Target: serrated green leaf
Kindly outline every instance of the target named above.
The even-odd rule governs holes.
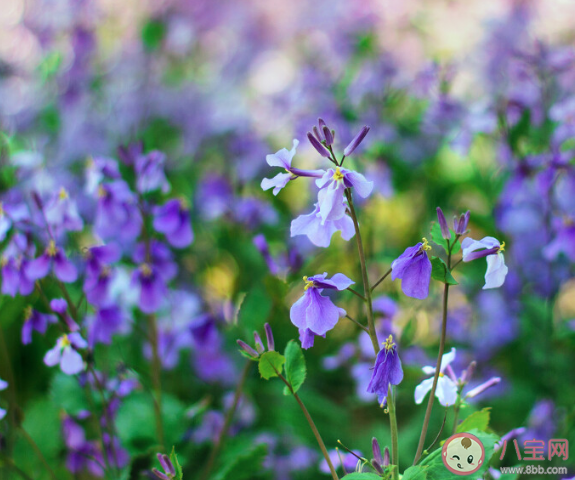
[[[233,480],[252,479],[262,468],[262,464],[267,454],[267,446],[264,444],[258,444],[257,446],[242,454],[237,455],[232,462],[227,462],[221,470],[214,475],[214,480]]]
[[[183,473],[182,468],[178,461],[176,452],[175,451],[175,446],[173,446],[170,455],[170,460],[172,463],[176,471],[176,479],[178,480],[182,480],[183,478]]]
[[[270,351],[265,353],[260,357],[258,365],[258,369],[262,378],[267,380],[273,377],[277,376],[276,370],[280,373],[282,372],[284,364],[286,360],[285,357],[278,352],[274,351]]]
[[[286,360],[285,369],[286,373],[286,377],[292,386],[294,392],[297,392],[305,380],[307,371],[306,368],[305,358],[299,344],[292,340],[287,345],[284,353]],[[287,386],[284,389],[284,394],[287,395],[291,393]]]
[[[441,232],[441,228],[438,222],[436,222],[432,225],[431,232],[432,241],[436,244],[444,249],[447,254],[448,252],[448,240],[444,239]],[[461,248],[460,243],[455,241],[456,236],[454,231],[450,229],[451,236],[449,240],[449,244],[451,245],[451,251],[452,255],[457,253]]]
[[[351,473],[343,477],[343,479],[350,480],[381,480],[382,477],[376,474],[366,472],[362,473],[354,472],[356,473]]]
[[[436,280],[452,285],[457,285],[458,283],[451,274],[448,269],[446,264],[441,258],[437,257],[432,257],[431,264],[432,262],[432,270],[431,277]]]
[[[487,431],[490,419],[490,411],[491,407],[487,407],[479,411],[473,413],[463,420],[457,427],[456,431],[457,433],[466,432],[470,430],[475,429],[482,431]]]
[[[425,466],[420,466],[419,465],[410,467],[403,473],[402,480],[423,480],[427,479],[427,471]]]

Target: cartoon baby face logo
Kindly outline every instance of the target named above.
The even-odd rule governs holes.
[[[442,450],[442,459],[444,464],[449,471],[455,474],[464,476],[472,474],[478,471],[483,464],[485,453],[484,447],[479,439],[475,436],[469,433],[460,433],[450,437],[444,444]]]

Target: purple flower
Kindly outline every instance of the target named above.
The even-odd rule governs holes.
[[[307,177],[314,177],[319,178],[324,174],[324,170],[317,170],[309,171],[292,168],[291,163],[296,151],[299,141],[294,138],[292,148],[289,152],[285,147],[274,154],[270,154],[266,156],[266,161],[270,166],[283,168],[287,173],[279,173],[273,179],[264,178],[261,183],[261,187],[263,190],[267,190],[273,187],[273,194],[276,195],[287,185],[289,181],[296,179],[300,176]]]
[[[32,333],[34,330],[42,334],[46,332],[49,323],[56,323],[57,319],[52,315],[42,313],[35,310],[28,306],[25,310],[25,314],[24,323],[22,327],[21,335],[22,343],[26,345],[31,343],[32,339]]]
[[[378,403],[385,404],[388,393],[388,387],[391,385],[398,385],[403,379],[403,372],[401,362],[397,353],[395,344],[392,335],[390,335],[384,344],[384,348],[380,350],[376,358],[374,367],[371,379],[367,388],[367,393],[374,393],[378,395]]]
[[[318,196],[319,213],[323,223],[329,220],[331,221],[340,219],[345,215],[346,207],[344,203],[344,189],[353,187],[360,197],[365,198],[370,194],[373,188],[373,182],[368,182],[362,174],[337,166],[336,169],[331,168],[320,178],[316,180],[316,184],[320,189]]]
[[[109,287],[112,277],[112,272],[110,265],[119,260],[121,256],[119,248],[114,244],[92,247],[86,250],[86,274],[83,289],[89,303],[98,306],[107,302],[109,294]]]
[[[17,258],[15,257],[7,258],[3,256],[0,262],[2,266],[2,293],[15,297],[18,292],[23,296],[29,295],[34,289],[34,281],[26,275],[26,271],[29,261],[23,258]]]
[[[43,255],[29,262],[26,266],[25,274],[28,279],[33,280],[41,279],[47,276],[52,268],[56,277],[63,282],[67,283],[74,282],[77,278],[77,271],[74,265],[68,259],[61,249],[55,245],[54,240],[51,240]]]
[[[169,480],[175,477],[176,473],[175,469],[170,459],[167,455],[163,454],[157,453],[157,457],[160,464],[165,473],[162,472],[155,468],[152,469],[152,471],[156,476],[162,480]]]
[[[134,164],[137,177],[137,188],[140,193],[144,193],[160,189],[164,193],[169,192],[171,187],[165,176],[164,170],[165,158],[165,154],[159,151],[152,151],[145,155],[139,155],[135,160]]]
[[[313,345],[313,337],[309,338],[312,334],[322,336],[324,335],[335,326],[340,318],[346,315],[345,310],[334,305],[329,297],[321,295],[323,289],[345,290],[351,285],[355,283],[344,275],[339,273],[334,275],[331,279],[327,279],[327,272],[322,275],[318,275],[311,277],[303,277],[305,283],[304,294],[291,308],[290,313],[290,318],[293,324],[300,329],[300,335],[303,335],[302,346],[308,348]]]
[[[48,366],[54,366],[60,363],[60,368],[65,374],[72,375],[76,374],[84,370],[84,363],[82,355],[76,350],[85,348],[88,346],[87,342],[81,337],[79,333],[75,332],[68,335],[64,335],[59,338],[55,347],[48,351],[44,357],[44,363]]]
[[[412,247],[408,247],[397,259],[392,262],[392,281],[398,278],[402,279],[401,287],[404,294],[413,298],[424,299],[428,296],[431,277],[432,266],[427,253],[431,248],[428,244],[427,240],[423,237],[423,243],[421,242]]]
[[[53,195],[46,205],[44,210],[47,223],[55,235],[68,231],[79,231],[83,229],[83,222],[78,212],[75,202],[70,198],[66,189],[62,187],[59,192]]]
[[[177,266],[172,259],[172,254],[168,246],[159,240],[152,240],[147,248],[145,243],[139,243],[136,247],[133,256],[134,263],[149,263],[158,273],[163,279],[167,282],[173,279],[177,273]]]
[[[85,173],[86,181],[85,191],[90,194],[95,194],[103,180],[112,180],[121,178],[121,175],[119,171],[117,161],[111,158],[100,157],[96,158],[89,158]]]
[[[173,247],[180,248],[186,247],[192,243],[193,239],[193,232],[191,226],[189,209],[183,200],[173,199],[167,202],[162,206],[154,207],[153,212],[154,217],[153,222],[153,226],[155,230],[165,235],[167,240]]]
[[[562,252],[571,262],[575,262],[575,223],[572,219],[567,217],[563,220],[556,221],[556,236],[543,250],[543,254],[546,259],[551,260],[556,259]]]
[[[94,225],[96,233],[105,240],[116,238],[120,240],[129,241],[137,237],[140,233],[142,226],[142,220],[136,197],[127,184],[122,179],[100,185],[98,189],[98,199],[95,222]]]
[[[437,207],[436,209],[438,220],[440,226],[442,237],[445,239],[450,239],[451,237],[451,233],[447,224],[447,222],[443,212],[440,207]]]
[[[487,270],[485,276],[485,284],[483,289],[497,288],[503,285],[506,276],[508,272],[508,268],[505,264],[503,252],[505,247],[505,242],[501,243],[496,239],[492,237],[485,237],[481,240],[474,240],[468,237],[462,241],[462,256],[464,262],[468,262],[479,258],[486,257],[487,263]]]
[[[86,319],[88,326],[88,342],[91,348],[97,343],[111,344],[113,335],[120,332],[124,324],[124,316],[119,307],[112,305],[113,306],[104,307],[97,310],[94,315],[90,316]]]
[[[313,244],[319,247],[329,247],[332,235],[337,231],[341,231],[341,236],[344,240],[348,241],[354,236],[355,232],[353,221],[348,215],[344,215],[339,219],[331,221],[330,220],[324,221],[321,216],[319,204],[315,204],[314,210],[309,214],[305,215],[301,215],[292,221],[291,226],[291,237],[299,235],[306,235]]]
[[[139,308],[145,313],[154,313],[160,308],[167,292],[166,283],[156,268],[147,263],[142,263],[134,272],[132,278],[132,284],[138,288],[139,292]]]

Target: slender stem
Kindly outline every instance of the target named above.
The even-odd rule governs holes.
[[[369,334],[369,332],[368,328],[361,324],[361,323],[354,319],[350,316],[346,314],[346,318],[347,318],[358,326],[363,330]]]
[[[456,434],[456,430],[458,425],[458,418],[461,405],[461,398],[459,393],[454,408],[454,417],[453,422],[452,435]]]
[[[347,290],[351,292],[360,298],[365,302],[366,300],[366,298],[358,292],[350,287],[349,286],[346,290]]]
[[[397,420],[395,406],[395,398],[391,384],[388,387],[388,394],[387,401],[389,413],[390,425],[392,448],[392,463],[394,466],[393,472],[393,476],[394,480],[398,480],[399,476],[398,474],[399,470],[399,459],[398,436]]]
[[[392,270],[391,267],[371,288],[371,292],[372,291],[382,282],[391,274]]]
[[[367,307],[367,311],[368,329],[374,350],[375,355],[379,353],[379,348],[373,316],[371,290],[369,283],[364,249],[359,226],[350,189],[349,188],[345,190],[346,199],[347,197],[351,217],[354,225],[356,239],[360,261],[363,285],[364,289],[364,295],[366,299]]]
[[[456,262],[451,269],[452,272],[463,260],[462,258]]]
[[[270,363],[270,364],[278,376],[288,388],[296,400],[306,419],[316,439],[330,470],[333,480],[340,480],[333,465],[321,436],[315,424],[303,402],[294,390],[289,381]]]
[[[202,480],[208,480],[214,465],[216,459],[223,445],[226,436],[230,428],[242,394],[246,379],[251,368],[252,363],[251,361],[247,361],[244,367],[235,391],[232,405],[226,414],[223,426],[219,434],[216,442],[211,452],[202,476]]]
[[[66,287],[62,282],[58,280],[58,284],[60,289],[62,292],[70,310],[73,319],[77,322],[78,322],[79,318],[78,312],[75,304],[72,300]]]
[[[32,448],[38,457],[41,462],[49,473],[53,480],[59,480],[50,466],[46,460],[43,454],[36,443],[33,439],[23,427],[24,426],[20,426],[20,431],[26,440]]]
[[[156,432],[158,439],[158,441],[162,449],[165,449],[164,440],[164,434],[162,414],[162,398],[161,375],[161,362],[158,349],[158,336],[157,327],[155,319],[155,315],[147,315],[150,337],[150,341],[152,349],[152,356],[151,375],[154,393],[153,398],[156,426]]]
[[[442,325],[439,349],[434,377],[425,415],[422,429],[416,454],[414,460],[414,466],[418,462],[421,456],[429,424],[430,417],[434,402],[436,389],[440,371],[442,358],[444,352],[445,344],[447,317],[448,296],[449,290],[449,284],[445,282],[443,300],[443,310]]]

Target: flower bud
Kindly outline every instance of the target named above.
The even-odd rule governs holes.
[[[170,478],[166,475],[155,468],[153,468],[152,470],[152,474],[153,472],[155,476],[161,480],[170,480]]]
[[[461,379],[464,384],[468,383],[471,379],[475,370],[476,366],[476,362],[472,361],[469,365],[467,369],[463,372],[462,379]]]
[[[466,233],[469,221],[470,215],[470,211],[468,210],[465,214],[461,214],[460,218],[458,220],[456,216],[454,216],[453,222],[454,230],[457,235],[463,235]]]
[[[262,353],[266,350],[265,349],[262,340],[258,333],[255,330],[254,332],[254,338],[256,349],[260,355]]]
[[[372,448],[374,460],[378,462],[381,465],[383,462],[383,457],[381,451],[380,446],[376,438],[374,436],[372,439]]]
[[[446,219],[440,207],[437,207],[436,209],[438,220],[441,230],[442,237],[447,240],[451,238],[451,234],[448,227]]]
[[[165,453],[162,457],[163,461],[163,467],[165,471],[168,475],[175,475],[176,473],[175,469],[170,459]]]
[[[307,136],[309,140],[312,145],[320,155],[324,156],[322,157],[330,158],[330,153],[324,145],[315,137],[309,132],[308,131]]]
[[[361,143],[371,128],[367,126],[364,126],[356,136],[352,140],[347,146],[344,151],[344,155],[347,156],[351,155],[351,154]]]
[[[386,447],[384,451],[384,454],[382,466],[384,467],[388,467],[390,464],[390,455],[388,447]]]
[[[237,342],[240,347],[249,355],[255,358],[259,357],[259,353],[246,343],[243,341],[238,339]]]
[[[323,130],[323,131],[325,138],[326,144],[329,146],[333,144],[333,137],[332,132],[328,127],[324,125]]]
[[[265,323],[264,328],[265,328],[266,336],[267,341],[268,351],[273,351],[275,346],[273,334],[271,327],[269,323]]]
[[[501,379],[500,377],[494,377],[492,378],[486,382],[478,386],[477,387],[466,394],[466,398],[472,398],[482,393],[489,388],[499,383],[500,383]]]
[[[324,139],[317,126],[315,126],[312,128],[313,134],[319,142],[322,142]]]

